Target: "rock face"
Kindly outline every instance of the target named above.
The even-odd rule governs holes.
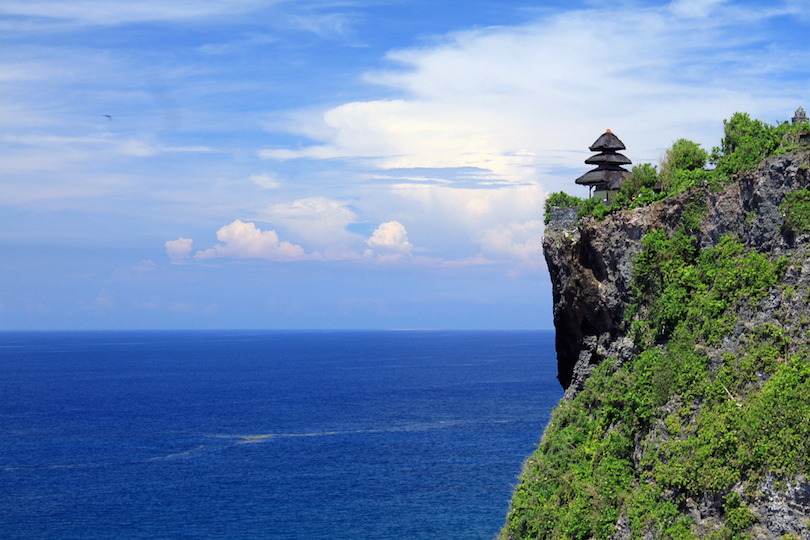
[[[600,222],[588,217],[578,222],[571,219],[571,212],[552,212],[552,221],[546,226],[543,247],[552,282],[558,363],[558,378],[568,398],[575,396],[594,367],[606,358],[615,357],[624,362],[635,352],[624,322],[624,310],[629,301],[634,258],[642,251],[641,240],[645,233],[655,229],[673,231],[681,226],[683,214],[696,197],[705,197],[707,211],[696,234],[701,248],[716,246],[724,235],[733,234],[743,240],[750,248],[777,257],[784,254],[806,258],[808,235],[782,230],[784,216],[780,207],[786,194],[810,183],[807,156],[787,155],[766,160],[754,173],[748,174],[719,193],[701,193],[687,192],[658,203],[613,215]],[[794,272],[793,280],[807,276],[807,270]]]
[[[721,191],[699,190],[689,191],[648,206],[611,215],[601,222],[588,217],[575,221],[569,212],[552,212],[552,219],[546,228],[543,246],[552,282],[558,359],[558,378],[565,391],[565,400],[571,400],[579,394],[592,371],[606,359],[615,359],[618,365],[632,361],[638,351],[629,335],[629,323],[625,321],[625,311],[630,302],[634,260],[642,252],[642,237],[651,230],[662,229],[671,233],[680,227],[691,205],[697,204],[707,209],[693,233],[702,250],[718,245],[723,236],[732,234],[744,242],[748,249],[764,254],[772,261],[785,254],[792,262],[781,281],[793,294],[772,293],[754,310],[742,308],[737,312],[735,329],[721,344],[707,351],[708,358],[718,359],[725,353],[734,352],[758,324],[774,322],[794,341],[809,342],[807,324],[798,322],[808,314],[807,302],[810,297],[810,233],[791,231],[784,226],[785,216],[780,208],[787,194],[810,184],[809,159],[805,154],[772,157]],[[805,477],[801,476],[780,483],[769,477],[758,484],[756,502],[747,506],[756,519],[746,532],[750,538],[796,538],[810,540],[810,485]],[[703,500],[689,500],[686,507],[693,523],[692,532],[700,538],[719,533],[723,501],[707,495]],[[624,515],[616,523],[615,538],[631,538]],[[733,489],[743,492],[740,485]]]

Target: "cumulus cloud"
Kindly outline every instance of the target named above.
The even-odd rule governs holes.
[[[502,224],[484,231],[479,239],[482,255],[489,259],[503,259],[512,260],[531,267],[540,267],[543,263],[542,243],[543,223],[537,219],[522,223],[511,223],[507,225]]]
[[[172,264],[178,264],[183,261],[190,259],[191,256],[193,240],[191,239],[181,237],[176,240],[172,240],[165,242],[165,246],[166,252],[169,257]]]
[[[545,195],[543,188],[538,185],[505,186],[477,188],[462,188],[443,185],[412,183],[404,183],[391,186],[392,193],[398,197],[411,214],[421,209],[424,213],[419,220],[445,220],[462,226],[467,230],[475,230],[518,219],[529,219],[537,214],[542,207]],[[444,223],[442,227],[452,227],[452,223]],[[415,208],[409,205],[416,202]]]
[[[391,221],[382,224],[374,231],[371,237],[367,240],[367,244],[372,248],[402,252],[409,252],[412,246],[408,240],[407,232],[404,226],[397,221]]]
[[[221,243],[210,249],[199,251],[194,255],[196,259],[228,258],[245,259],[261,259],[273,261],[288,261],[318,258],[318,255],[307,255],[302,247],[285,241],[280,241],[277,233],[273,230],[262,231],[253,223],[237,220],[217,230],[217,238]]]
[[[367,245],[371,248],[364,251],[364,256],[369,259],[375,259],[385,262],[392,262],[410,258],[413,245],[409,242],[407,232],[404,226],[399,221],[389,221],[381,224],[366,241]]]
[[[347,231],[346,227],[357,221],[357,215],[352,209],[350,203],[324,197],[310,197],[287,203],[272,204],[261,216],[267,221],[284,227],[302,241],[320,248],[335,248],[342,246],[344,251],[349,246],[362,240],[358,236]]]

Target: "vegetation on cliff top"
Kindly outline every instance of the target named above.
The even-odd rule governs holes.
[[[723,339],[733,334],[740,315],[758,310],[762,302],[778,297],[785,304],[810,302],[810,289],[785,285],[785,270],[795,262],[785,257],[773,258],[749,249],[737,238],[726,235],[716,246],[701,251],[694,235],[706,211],[705,200],[698,194],[685,201],[681,225],[676,231],[652,230],[642,238],[643,252],[635,259],[631,299],[624,317],[639,352],[624,364],[609,359],[598,366],[573,400],[563,400],[554,411],[537,450],[525,464],[520,484],[516,487],[501,538],[609,539],[615,536],[618,524],[628,538],[697,538],[699,532],[689,514],[701,501],[718,499],[721,510],[711,528],[700,531],[700,537],[714,539],[743,539],[756,519],[748,506],[764,495],[757,491],[767,477],[783,483],[802,475],[810,479],[810,400],[810,316],[791,323],[790,332],[778,321],[747,326],[736,347],[720,348]],[[700,184],[710,190],[712,182],[726,182],[743,170],[754,168],[761,159],[787,147],[795,126],[770,126],[737,114],[726,125],[726,137],[710,156],[689,140],[675,142],[660,173],[650,166],[634,167],[631,186],[611,208],[589,207],[594,216],[662,196],[649,189],[653,181],[668,185],[663,196]],[[806,187],[788,194],[782,207],[786,227],[810,231],[810,192]],[[554,201],[574,206],[578,202],[556,194]],[[711,171],[704,168],[708,159],[716,165]]]
[[[677,140],[661,160],[661,169],[647,163],[632,167],[630,175],[613,201],[608,206],[598,199],[584,199],[560,192],[551,194],[545,202],[545,222],[549,224],[552,206],[580,207],[578,217],[592,216],[599,220],[616,211],[643,206],[698,186],[706,186],[715,190],[736,179],[740,173],[753,169],[764,159],[773,155],[795,150],[810,137],[810,125],[785,123],[773,125],[752,118],[746,113],[735,113],[732,118],[724,122],[724,134],[719,147],[714,147],[710,153],[694,142],[684,139]]]

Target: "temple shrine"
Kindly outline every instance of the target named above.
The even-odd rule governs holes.
[[[808,123],[808,118],[804,109],[800,106],[795,113],[794,117],[792,118],[792,122],[794,125]]]
[[[598,198],[607,204],[615,197],[625,180],[631,173],[621,166],[633,163],[629,159],[618,151],[626,148],[620,139],[608,129],[605,133],[600,136],[589,148],[591,151],[600,153],[585,160],[586,164],[598,166],[575,180],[577,184],[588,186],[592,198]]]

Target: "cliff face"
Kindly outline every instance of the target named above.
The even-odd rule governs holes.
[[[559,211],[547,226],[543,244],[553,286],[558,372],[565,394],[535,454],[527,462],[501,538],[797,538],[810,540],[810,461],[807,450],[788,454],[795,467],[767,457],[767,448],[810,446],[800,425],[810,423],[810,396],[784,398],[809,387],[810,301],[809,233],[786,225],[783,203],[796,191],[810,186],[807,154],[773,157],[720,191],[694,189],[651,205],[613,214],[602,221],[564,219]],[[687,237],[687,263],[662,251],[646,256],[657,272],[646,301],[633,294],[637,263],[645,248],[645,234],[660,231],[660,244]],[[714,277],[710,261],[736,268],[732,278]],[[798,374],[784,388],[776,385],[787,372]],[[767,418],[784,415],[782,425]],[[680,290],[683,301],[672,302]],[[767,398],[780,405],[765,406]]]
[[[586,218],[580,222],[570,219],[554,219],[546,226],[543,247],[552,282],[559,381],[566,390],[566,399],[575,396],[593,368],[606,358],[615,357],[622,361],[630,359],[635,351],[624,321],[624,311],[630,300],[630,286],[635,258],[642,252],[642,236],[651,230],[662,229],[671,234],[681,226],[684,212],[696,197],[705,198],[706,214],[694,235],[702,249],[717,245],[723,236],[731,234],[741,239],[749,248],[775,257],[785,254],[806,261],[808,235],[784,229],[784,213],[780,208],[786,194],[808,185],[807,156],[778,156],[765,162],[754,173],[750,173],[720,192],[687,192],[652,205],[613,215],[601,222]],[[807,280],[807,265],[792,269],[789,281]]]

